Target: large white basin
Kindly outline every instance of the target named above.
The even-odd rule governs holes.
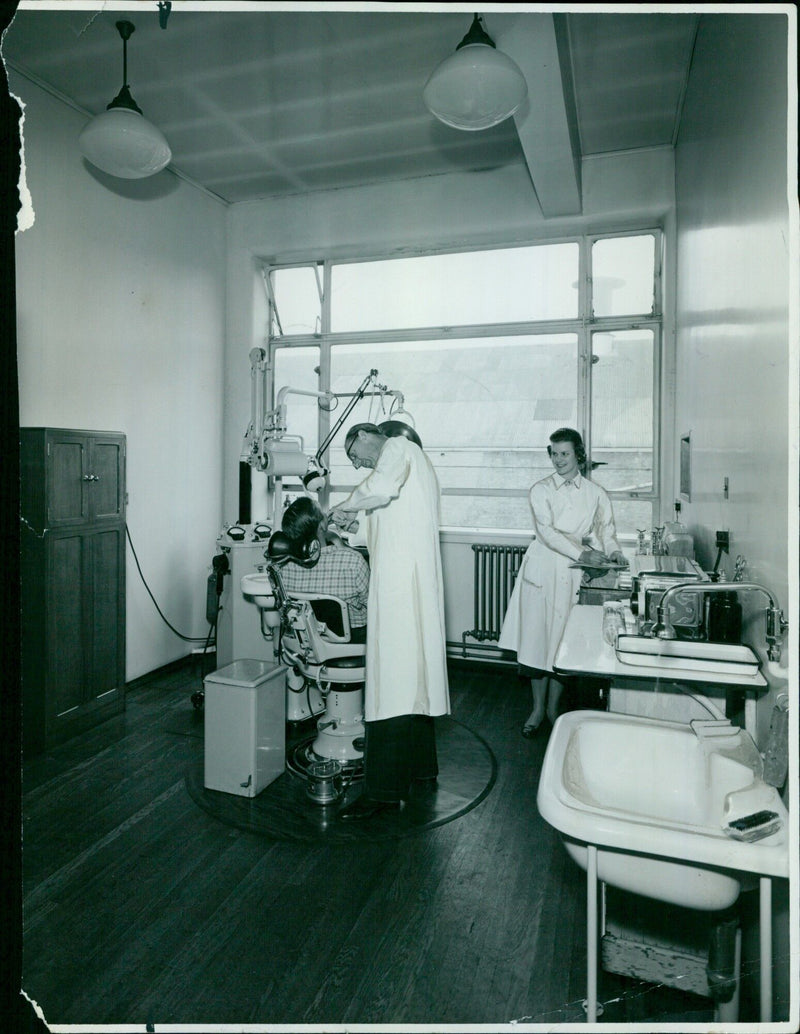
[[[587,844],[597,845],[598,879],[617,887],[677,905],[706,910],[726,909],[738,897],[742,872],[788,877],[788,815],[776,790],[760,780],[762,761],[750,735],[726,723],[701,722],[691,725],[598,711],[574,711],[561,716],[554,726],[546,752],[536,800],[542,817],[562,834],[567,851],[582,868],[587,868]],[[756,842],[735,841],[724,830],[729,821],[764,810],[774,811],[781,821],[781,829]]]

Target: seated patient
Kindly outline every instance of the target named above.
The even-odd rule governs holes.
[[[281,568],[281,577],[287,592],[316,592],[335,596],[346,602],[351,629],[351,641],[361,643],[366,642],[367,601],[369,581],[369,565],[361,553],[337,540],[332,544],[326,536],[327,519],[315,502],[307,497],[299,497],[288,506],[283,515],[282,530],[297,550],[302,552],[316,537],[322,547],[318,561],[312,567],[304,567],[290,562]]]

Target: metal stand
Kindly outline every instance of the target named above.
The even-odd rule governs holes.
[[[760,943],[760,1019],[762,1023],[771,1022],[772,1018],[772,879],[767,876],[761,876],[759,883],[759,921]]]
[[[583,1004],[588,1023],[595,1023],[599,1014],[602,1013],[602,1007],[598,1007],[597,994],[598,959],[598,905],[597,882],[597,846],[591,844],[587,846],[587,997]]]

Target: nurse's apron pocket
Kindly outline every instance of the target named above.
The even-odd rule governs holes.
[[[542,588],[541,576],[531,561],[531,557],[526,554],[521,565],[518,577],[528,584],[538,588]]]

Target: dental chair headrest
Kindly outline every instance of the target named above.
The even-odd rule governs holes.
[[[277,531],[270,538],[265,555],[266,559],[278,563],[284,563],[290,560],[307,567],[313,566],[318,561],[321,551],[321,545],[318,539],[314,539],[304,547],[300,546],[282,531]]]

